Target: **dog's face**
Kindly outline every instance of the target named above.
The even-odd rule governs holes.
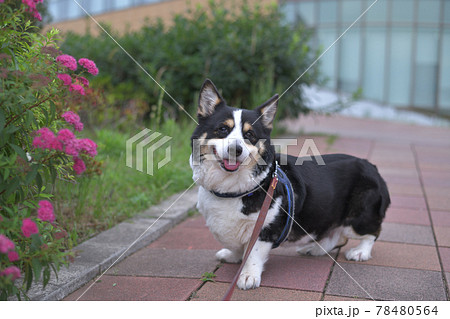
[[[240,109],[228,106],[211,81],[207,79],[201,88],[198,105],[198,117],[199,123],[192,136],[192,153],[190,163],[194,173],[194,180],[198,179],[197,183],[209,190],[220,192],[240,192],[252,189],[267,176],[274,159],[274,150],[270,143],[270,135],[277,106],[278,95],[276,95],[254,110]]]

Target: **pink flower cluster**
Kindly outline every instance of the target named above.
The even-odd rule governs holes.
[[[40,22],[42,19],[42,18],[36,7],[37,3],[41,2],[42,4],[43,0],[22,0],[22,4],[23,3],[28,6],[28,11],[32,13],[33,17],[39,20]]]
[[[0,253],[7,254],[9,261],[12,262],[19,260],[19,256],[17,252],[15,250],[15,245],[9,238],[2,234],[0,234]],[[1,274],[0,272],[0,276],[2,276]],[[19,276],[20,278],[20,274],[19,272]]]
[[[2,234],[0,234],[0,253],[6,254],[7,253],[10,251],[14,250],[15,246],[14,244],[9,238]]]
[[[75,76],[76,83],[72,83],[72,76],[65,73],[61,73],[56,76],[63,82],[64,86],[69,86],[69,90],[77,92],[82,95],[85,95],[85,88],[89,87],[89,81],[85,78],[81,76]],[[62,54],[64,55],[59,55],[56,59],[57,62],[71,70],[74,71],[77,69],[77,62],[75,58],[66,54]],[[94,62],[86,58],[82,58],[78,60],[79,64],[85,68],[87,72],[95,76],[99,73],[99,71]]]
[[[65,121],[70,124],[73,125],[74,129],[78,131],[82,131],[83,129],[83,124],[80,120],[80,119],[79,115],[71,111],[68,111],[63,114],[62,115],[62,119],[63,117]]]
[[[52,205],[49,201],[45,200],[42,200],[38,202],[39,207],[37,211],[38,217],[38,218],[43,221],[47,221],[51,223],[53,223],[55,220],[54,210]]]
[[[69,69],[73,71],[75,71],[77,68],[77,62],[75,58],[69,55],[65,54],[64,54],[57,57],[56,60],[58,62]]]
[[[35,234],[39,233],[38,227],[37,226],[35,222],[30,219],[32,218],[26,218],[22,220],[22,225],[21,229],[24,236],[28,238],[33,234]]]
[[[80,174],[84,172],[86,168],[85,164],[80,157],[80,154],[85,154],[91,157],[95,157],[97,154],[97,144],[93,141],[87,138],[77,139],[73,132],[68,129],[61,129],[56,135],[48,128],[44,127],[37,131],[34,139],[33,140],[33,147],[38,148],[51,150],[62,151],[66,154],[73,156],[74,162],[74,166],[73,168],[76,174]],[[73,125],[76,130],[82,130],[83,124],[81,123],[78,115],[70,111],[68,111],[61,116],[69,123]]]
[[[85,68],[86,68],[89,73],[95,76],[96,75],[97,75],[99,71],[94,62],[86,58],[82,58],[78,60],[78,63]]]
[[[11,275],[12,282],[13,281],[14,281],[19,278],[20,278],[20,271],[18,267],[14,266],[10,266],[0,272],[0,276],[4,276],[6,277]]]
[[[63,145],[60,140],[56,138],[55,134],[48,128],[44,127],[36,131],[37,135],[33,140],[33,147],[38,148],[45,149],[62,151],[63,149]]]

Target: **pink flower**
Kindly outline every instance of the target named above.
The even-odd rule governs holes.
[[[11,250],[14,250],[15,246],[13,242],[3,234],[0,234],[0,252],[2,253],[6,253]]]
[[[55,135],[49,128],[45,127],[44,127],[35,132],[38,134],[33,140],[33,147],[38,148],[54,150],[62,150],[62,144],[57,140]]]
[[[85,95],[85,91],[83,87],[84,86],[82,86],[78,84],[72,84],[69,86],[69,90],[71,91],[75,91],[82,95]]]
[[[94,62],[86,58],[82,58],[78,60],[78,63],[85,68],[86,68],[89,73],[95,76],[96,75],[100,72],[99,71]]]
[[[62,80],[64,85],[68,86],[72,84],[72,78],[69,74],[61,73],[63,74],[58,74],[57,77],[61,80]]]
[[[86,88],[90,87],[89,86],[89,81],[84,77],[79,76],[78,78],[77,76],[77,80]]]
[[[74,126],[75,130],[80,131],[84,130],[83,129],[83,124],[80,120],[80,117],[75,113],[71,111],[66,111],[62,116],[65,120],[65,121]]]
[[[0,276],[12,276],[12,281],[14,281],[19,278],[21,276],[19,268],[15,266],[12,266],[8,267],[0,272]]]
[[[86,139],[80,139],[77,141],[78,145],[78,149],[81,151],[83,151],[90,156],[93,157],[97,155],[97,144],[93,141],[89,139],[85,138]]]
[[[22,222],[22,226],[21,229],[24,236],[28,238],[33,234],[37,234],[38,232],[38,228],[35,222],[33,221],[29,218],[25,218]]]
[[[22,4],[23,3],[28,6],[28,10],[27,11],[31,12],[33,16],[34,17],[38,19],[40,21],[42,20],[41,16],[37,10],[36,5],[37,3],[42,2],[44,1],[42,0],[22,0]]]
[[[64,147],[64,152],[69,155],[76,156],[78,156],[79,150],[77,140],[74,135],[73,132],[68,129],[61,129],[58,133],[57,139],[61,142]]]
[[[19,256],[17,252],[13,251],[9,251],[11,252],[8,252],[8,258],[10,262],[14,262],[19,260]]]
[[[65,54],[64,54],[57,57],[56,60],[58,62],[71,70],[75,71],[77,68],[77,63],[75,58],[69,55]]]
[[[43,221],[47,221],[51,223],[54,222],[55,218],[54,211],[52,204],[49,201],[45,200],[40,200],[38,206],[39,204],[38,212],[37,210],[38,216],[38,218],[42,220]]]
[[[78,175],[82,174],[86,169],[85,162],[84,164],[83,160],[78,157],[74,157],[74,163],[73,168],[74,172]]]

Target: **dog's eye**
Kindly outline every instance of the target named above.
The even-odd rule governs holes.
[[[248,140],[252,143],[254,143],[257,139],[255,133],[252,131],[251,130],[247,131],[244,135],[244,138]]]
[[[229,131],[229,127],[225,125],[224,126],[220,126],[216,131],[218,135],[218,136],[225,137],[227,134],[228,136]]]

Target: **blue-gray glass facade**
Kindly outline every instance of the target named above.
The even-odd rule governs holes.
[[[281,7],[288,21],[294,22],[300,19],[315,30],[314,46],[325,50],[367,9],[372,6],[321,59],[321,69],[328,80],[326,86],[336,91],[352,92],[361,87],[365,98],[400,107],[413,107],[437,112],[450,113],[450,0],[379,0],[374,4],[375,0],[298,0],[296,1],[283,1]]]

